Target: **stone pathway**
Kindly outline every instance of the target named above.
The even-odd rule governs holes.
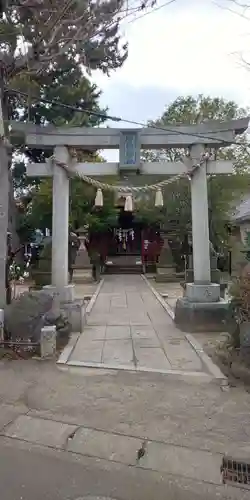
[[[176,328],[172,321],[143,278],[138,275],[114,275],[105,277],[104,283],[88,318],[87,325],[78,340],[67,362],[68,365],[123,369],[142,371],[151,371],[165,373],[182,373],[204,376],[212,375],[207,365],[203,362],[199,353],[184,334]]]

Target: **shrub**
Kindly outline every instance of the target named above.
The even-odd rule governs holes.
[[[31,291],[22,294],[13,300],[11,304],[5,307],[5,323],[4,327],[7,340],[16,341],[21,341],[39,342],[41,329],[43,326],[50,325],[56,325],[56,327],[58,334],[69,334],[70,328],[67,317],[64,312],[53,307],[54,297],[42,291]]]
[[[36,266],[32,267],[31,272],[31,276],[37,286],[42,288],[43,286],[48,285],[51,283],[51,275],[52,253],[52,242],[48,242],[41,251]]]
[[[240,347],[240,325],[246,322],[250,322],[250,273],[246,273],[235,281],[230,288],[229,293],[231,297],[229,308],[228,318],[227,325],[227,329],[231,337],[231,341],[233,346],[237,348]]]

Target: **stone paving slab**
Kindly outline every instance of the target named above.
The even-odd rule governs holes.
[[[185,335],[176,328],[171,319],[144,279],[138,275],[113,275],[105,277],[104,283],[90,314],[87,319],[87,326],[79,338],[75,347],[68,360],[70,366],[94,365],[103,366],[103,368],[112,368],[134,370],[145,370],[166,373],[180,372],[192,374],[196,373],[211,375],[211,371],[202,360],[201,353],[190,343]]]
[[[107,326],[106,331],[105,339],[108,340],[114,340],[127,339],[131,339],[131,331],[130,326],[126,325],[124,326],[118,325],[120,326],[109,326],[111,325]]]
[[[80,347],[75,354],[74,359],[79,362],[100,363],[102,362],[102,356],[104,345],[104,341],[94,341],[93,340],[92,345],[85,346],[84,343],[80,345]]]
[[[22,440],[31,442],[36,444],[54,447],[57,448],[64,448],[68,438],[77,428],[76,426],[49,420],[44,420],[27,416],[19,416],[13,424],[9,425],[4,434],[5,436]]]
[[[106,340],[104,346],[102,360],[104,364],[114,363],[129,364],[133,362],[133,349],[132,344],[130,339],[122,339],[116,340]]]
[[[136,467],[176,476],[202,480],[214,484],[221,484],[220,469],[222,455],[218,453],[160,442],[148,440],[143,436],[138,437],[125,434],[112,432],[85,427],[34,416],[20,416],[1,434],[6,437],[42,446],[55,448],[80,455]],[[145,439],[146,439],[146,454],[137,462],[137,453]]]
[[[220,468],[222,460],[222,456],[218,454],[216,455],[206,451],[181,447],[177,447],[160,443],[149,443],[147,455],[140,466],[150,469],[157,469],[158,471],[165,472],[176,475],[176,474],[191,478],[196,480],[202,477],[203,481],[219,484],[221,483]]]
[[[159,340],[156,336],[147,338],[148,337],[137,337],[135,338],[132,334],[132,338],[134,349],[136,352],[136,348],[156,348],[161,347]]]
[[[137,450],[141,447],[142,440],[128,436],[118,435],[81,427],[77,432],[74,437],[69,443],[67,449],[72,452],[84,454],[108,460],[120,462],[129,465],[136,465]]]
[[[161,347],[139,347],[135,346],[135,353],[137,360],[137,366],[147,368],[147,367],[154,368],[160,370],[160,369],[165,370],[171,370],[171,365]]]
[[[19,416],[28,412],[28,408],[26,406],[22,405],[11,405],[1,404],[0,409],[0,431],[6,426],[16,419]]]
[[[156,339],[158,344],[159,344],[159,340],[155,330],[152,325],[148,326],[144,326],[138,325],[139,326],[133,325],[131,327],[131,332],[133,339],[133,340],[140,339]]]
[[[84,335],[81,336],[81,338],[84,338],[92,340],[104,340],[106,335],[106,326],[99,325],[97,326],[85,327],[84,331]]]
[[[205,481],[216,484],[221,484],[220,468],[222,456],[205,451],[173,446],[164,443],[150,442],[147,444],[145,456],[141,459],[138,465],[143,468],[163,472],[167,472],[168,474],[179,475],[194,479],[201,478]],[[86,428],[81,428],[75,434],[72,440],[69,441],[67,449],[72,452],[118,462],[128,465],[137,465],[137,450],[141,447],[143,439],[109,433]]]
[[[168,339],[167,341],[163,340],[163,346],[166,350],[167,354],[171,360],[171,365],[173,369],[182,369],[186,370],[188,369],[192,370],[201,371],[202,369],[202,364],[200,359],[196,353],[193,349],[186,349],[186,340],[174,339]]]

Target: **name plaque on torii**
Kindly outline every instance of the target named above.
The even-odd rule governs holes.
[[[130,129],[128,130],[124,129],[120,130],[120,134],[119,157],[119,169],[122,171],[130,171],[139,170],[140,166],[140,152],[141,148],[140,137],[140,129]]]

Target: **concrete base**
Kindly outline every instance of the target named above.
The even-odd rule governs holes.
[[[196,303],[212,303],[220,301],[220,285],[216,283],[205,284],[187,283],[185,293],[186,298],[191,302]]]
[[[72,302],[66,303],[68,302],[61,303],[61,308],[63,309],[67,316],[71,326],[71,332],[73,333],[82,332],[84,328],[86,321],[86,308],[83,300],[75,300]]]
[[[50,294],[53,294],[57,296],[61,303],[62,302],[73,302],[74,300],[74,292],[75,288],[73,284],[69,284],[62,289],[63,290],[59,290],[53,285],[47,285],[43,287],[44,291],[46,291]]]
[[[63,290],[59,292],[57,290],[53,285],[48,285],[42,288],[48,293],[51,294],[55,294],[56,298],[55,301],[60,308],[66,313],[69,322],[71,326],[71,332],[82,332],[84,327],[85,321],[85,306],[83,300],[74,300],[74,284],[70,284],[65,286]]]
[[[180,279],[176,274],[170,275],[163,275],[165,274],[160,275],[156,274],[155,277],[155,281],[158,283],[177,283],[181,280]]]
[[[75,267],[73,274],[73,282],[76,284],[92,283],[93,282],[92,271],[92,267],[90,268],[80,269],[76,269]]]
[[[229,303],[223,299],[216,302],[192,302],[186,297],[177,299],[175,310],[175,318],[174,320],[178,328],[185,332],[220,332],[225,331],[225,322]]]
[[[174,267],[173,266],[169,266],[165,265],[167,266],[157,266],[157,273],[155,278],[156,282],[171,282],[178,281],[177,277],[176,276],[176,271]]]

